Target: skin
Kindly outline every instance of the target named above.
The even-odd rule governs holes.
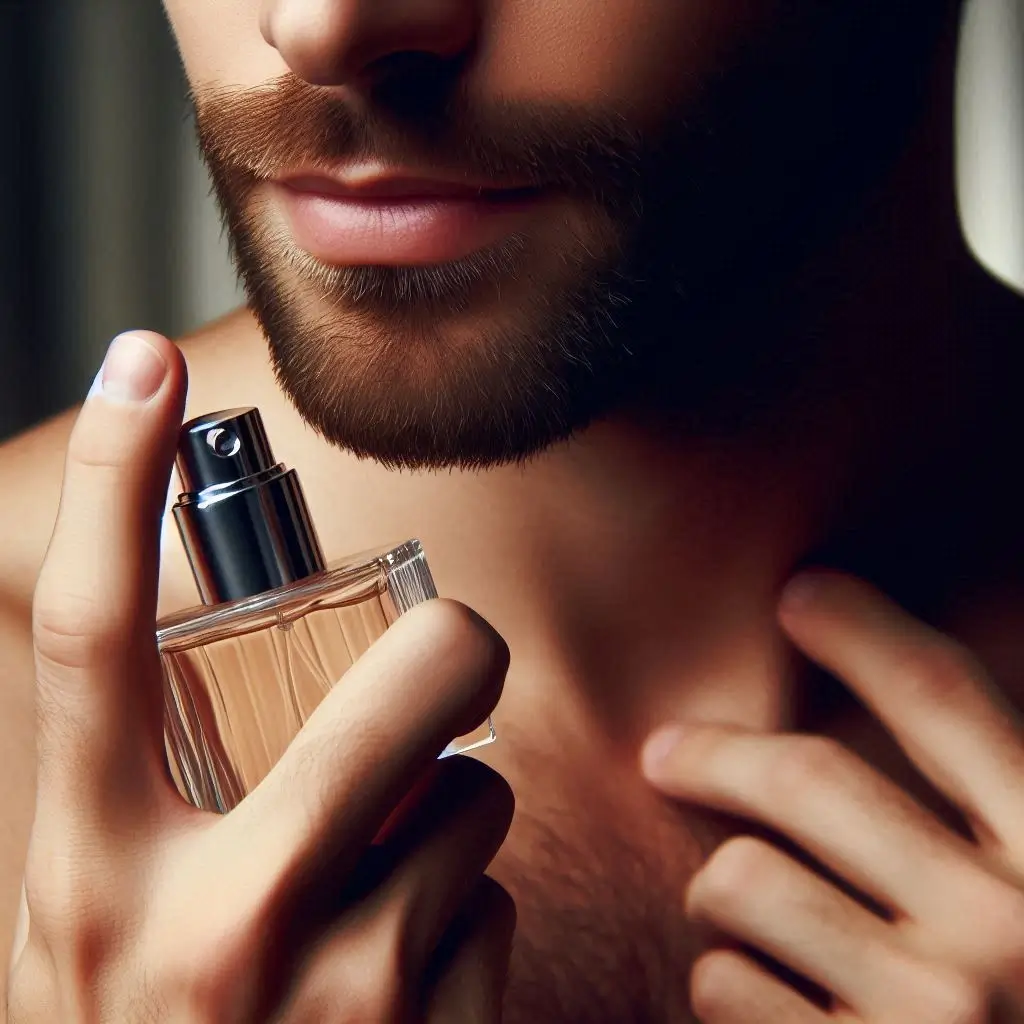
[[[403,619],[360,665],[345,691],[337,687],[273,770],[233,815],[207,815],[176,798],[163,763],[159,663],[152,639],[160,507],[181,420],[185,375],[182,358],[166,339],[133,335],[114,344],[69,440],[61,508],[34,597],[39,767],[35,817],[7,998],[10,1019],[24,1022],[73,1019],[136,1020],[236,1020],[397,1019],[411,1012],[426,1020],[493,1019],[514,918],[511,901],[496,884],[480,877],[512,820],[512,795],[491,770],[473,761],[455,759],[428,772],[450,736],[483,721],[498,696],[508,660],[507,647],[489,626],[453,602],[430,602]],[[119,538],[128,544],[105,564],[107,601],[94,600],[97,560],[117,546]],[[394,813],[403,793],[418,790],[421,810]],[[370,857],[387,869],[376,886],[365,885]],[[200,937],[180,927],[181,917],[207,917]],[[365,737],[377,737],[389,756],[380,758]],[[259,834],[259,856],[250,855],[255,834]],[[282,973],[282,955],[296,966]],[[431,700],[415,699],[420,684]]]
[[[1003,516],[1005,467],[1014,451],[1013,421],[991,397],[1010,367],[981,357],[1011,346],[1022,328],[1018,302],[985,277],[964,249],[954,214],[948,119],[953,59],[946,54],[932,80],[930,107],[877,187],[869,211],[786,282],[780,303],[730,327],[771,336],[813,331],[824,337],[837,386],[808,390],[787,405],[769,445],[753,434],[718,442],[679,435],[654,408],[611,417],[525,466],[477,473],[389,473],[314,438],[275,387],[253,319],[243,311],[181,343],[190,371],[189,411],[259,404],[280,457],[301,472],[326,549],[334,556],[374,546],[384,537],[421,536],[442,593],[477,610],[505,637],[513,657],[495,722],[501,740],[481,755],[516,791],[517,820],[490,872],[517,898],[519,922],[505,1020],[619,1019],[741,1021],[981,1022],[1024,1019],[1020,974],[1024,848],[1014,825],[1024,774],[1019,723],[1020,546]],[[1,744],[9,770],[0,874],[13,923],[33,805],[31,600],[56,511],[70,416],[7,445],[0,467],[3,523],[4,637]],[[427,5],[404,4],[396,22],[353,21],[366,6],[295,0],[223,3],[216,19],[199,20],[184,1],[167,5],[191,73],[252,86],[289,70],[317,83],[360,61],[394,31],[422,31]],[[609,87],[605,46],[630,70],[613,84],[652,117],[669,61],[652,59],[671,33],[662,14],[621,5],[503,5],[509,48],[495,52],[495,80],[519,89],[588,100]],[[714,44],[693,54],[694,68],[713,67],[727,49],[760,30],[774,5],[677,5],[673,30]],[[864,542],[849,566],[911,597],[937,592],[926,626],[873,588],[845,575],[818,576],[812,591],[783,590],[798,566],[853,529]],[[161,550],[160,612],[194,603],[187,567],[171,537]],[[823,684],[803,656],[848,684],[865,706],[815,718],[801,709]],[[907,539],[930,529],[939,539],[923,563],[909,556]],[[963,563],[946,549],[982,537]],[[567,37],[594,62],[567,59]],[[793,844],[815,857],[826,871],[812,872]],[[761,952],[803,977],[764,965]],[[824,1010],[814,983],[837,998]],[[851,888],[880,905],[869,912]]]

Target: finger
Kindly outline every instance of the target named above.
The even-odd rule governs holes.
[[[511,793],[499,775],[469,758],[454,758],[439,767],[435,788],[415,810],[396,825],[382,849],[375,845],[338,897],[323,899],[311,915],[304,906],[298,915],[307,934],[296,936],[297,945],[307,944],[310,931],[326,930],[326,934],[303,959],[300,977],[288,995],[285,1019],[306,1022],[319,1019],[319,1008],[327,1008],[323,1020],[334,1020],[345,1007],[351,1020],[399,1019],[422,1000],[434,979],[447,973],[465,940],[503,925],[492,918],[500,901],[493,883],[482,887],[483,873],[503,839],[511,819]],[[315,889],[307,902],[317,901]]]
[[[507,836],[514,812],[514,797],[506,781],[489,767],[468,757],[449,758],[439,766],[437,781],[425,799],[396,827],[385,844],[385,856],[398,866],[365,904],[360,915],[382,913],[397,924],[409,968],[415,975],[425,971],[444,934],[490,864]]]
[[[691,973],[691,1004],[694,1012],[703,1024],[825,1024],[843,1019],[826,1013],[743,954],[724,950],[714,950],[703,955],[694,963]]]
[[[947,829],[910,796],[839,743],[820,737],[767,734],[706,723],[685,723],[652,737],[644,756],[644,773],[661,791],[673,797],[760,822],[783,834],[875,901],[902,915],[933,920],[942,896],[951,896],[950,879],[963,877],[975,859],[971,844]]]
[[[426,1001],[425,1024],[499,1024],[502,1018],[502,1007],[516,922],[515,903],[503,888],[486,876],[480,880],[461,917],[453,926],[439,961],[439,976]]]
[[[496,632],[474,613],[455,602],[432,600],[407,612],[366,652],[327,695],[288,750],[262,783],[219,826],[243,843],[261,835],[261,857],[249,867],[261,877],[251,877],[231,865],[229,882],[255,892],[295,874],[298,865],[320,861],[329,853],[341,878],[352,868],[397,805],[455,736],[464,734],[484,721],[498,699],[508,665],[508,649]]]
[[[57,521],[36,588],[33,611],[39,710],[39,796],[41,809],[55,803],[90,820],[108,804],[111,781],[116,779],[126,800],[131,785],[162,765],[159,669],[154,637],[160,521],[183,410],[186,373],[183,358],[169,341],[159,336],[141,332],[116,338],[70,435]]]
[[[892,927],[773,845],[751,837],[738,837],[719,847],[689,884],[686,901],[687,916],[694,920],[711,924],[748,945],[755,947],[827,990],[866,1019],[913,1020],[916,1001],[921,999],[923,986],[930,980],[896,941]]]
[[[1018,717],[996,691],[977,662],[957,644],[918,621],[864,582],[832,573],[812,573],[797,578],[787,589],[780,607],[780,622],[796,644],[811,658],[848,684],[880,719],[921,772],[971,820],[1011,847],[1024,843],[1024,817],[1018,812],[1024,801],[1024,745]]]

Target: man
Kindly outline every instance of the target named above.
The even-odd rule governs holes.
[[[441,592],[481,613],[507,641],[512,661],[494,720],[500,740],[481,755],[515,791],[517,818],[489,873],[516,898],[518,924],[505,999],[506,1021],[955,1021],[1024,1020],[1024,742],[1017,722],[1021,554],[1012,497],[1019,307],[968,257],[958,229],[952,186],[952,84],[958,5],[952,0],[669,3],[649,0],[166,0],[196,100],[201,134],[252,305],[186,341],[190,413],[258,404],[280,457],[301,471],[326,550],[334,557],[414,534],[424,540]],[[228,919],[208,902],[174,911],[170,895],[208,891],[182,864],[223,863],[227,832],[165,824],[154,855],[151,794],[117,735],[146,718],[131,685],[112,703],[90,672],[101,660],[110,679],[151,658],[143,625],[129,657],[117,638],[118,609],[146,605],[144,513],[165,464],[183,376],[165,340],[116,344],[73,440],[61,517],[36,598],[41,727],[38,808],[12,983],[13,1019],[170,1019],[177,977],[194,1020],[242,1019],[263,1019],[244,957],[219,954],[256,923],[290,935],[280,916]],[[4,925],[14,921],[33,804],[30,606],[55,514],[70,416],[8,444],[1,466],[4,522]],[[415,662],[439,693],[455,692],[443,725],[484,713],[505,666],[500,643],[477,621],[450,610],[382,644],[383,686],[418,630],[447,656]],[[342,941],[320,950],[325,997],[289,1020],[388,1019],[417,1000],[393,968],[351,968],[368,940],[348,911]],[[500,786],[480,775],[475,810],[490,822],[464,872],[476,878],[508,826]],[[172,542],[161,550],[161,612],[195,603],[184,557]],[[483,941],[437,984],[494,993]],[[226,903],[280,844],[253,813],[244,821],[261,854],[239,858]],[[115,978],[146,978],[164,994],[121,1003]],[[498,920],[500,897],[480,889],[477,919]],[[98,635],[74,618],[103,608],[114,608]],[[109,491],[120,486],[140,517],[122,516]],[[313,765],[330,789],[340,753]],[[210,952],[201,971],[188,942]]]

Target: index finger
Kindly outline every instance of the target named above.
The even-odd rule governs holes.
[[[33,610],[39,725],[39,803],[92,818],[110,802],[110,779],[139,779],[138,769],[160,772],[161,696],[155,634],[160,520],[183,411],[186,373],[183,359],[173,344],[158,335],[140,332],[116,338],[69,438],[58,517],[35,591]]]
[[[866,583],[837,573],[815,572],[800,575],[787,590],[780,607],[780,622],[795,643],[812,659],[848,684],[866,703],[921,772],[981,830],[980,839],[988,832],[1008,844],[1023,840],[1019,809],[1024,801],[1024,744],[1018,716],[989,680],[980,663],[958,643],[920,621]]]
[[[264,779],[221,824],[242,843],[260,833],[261,862],[250,865],[261,876],[259,884],[234,864],[232,883],[261,892],[264,876],[277,877],[298,863],[329,859],[341,877],[356,862],[418,780],[429,770],[454,736],[462,735],[484,721],[499,699],[509,663],[509,649],[497,632],[477,614],[454,601],[434,599],[405,612],[328,693],[279,762]]]

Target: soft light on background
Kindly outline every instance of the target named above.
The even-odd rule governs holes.
[[[242,302],[203,169],[197,159],[180,68],[159,0],[0,0],[0,271],[0,438],[81,400],[111,336],[125,329],[145,326],[178,337]],[[960,204],[966,237],[981,261],[999,278],[1024,291],[1024,0],[970,0],[962,43],[958,105]]]

